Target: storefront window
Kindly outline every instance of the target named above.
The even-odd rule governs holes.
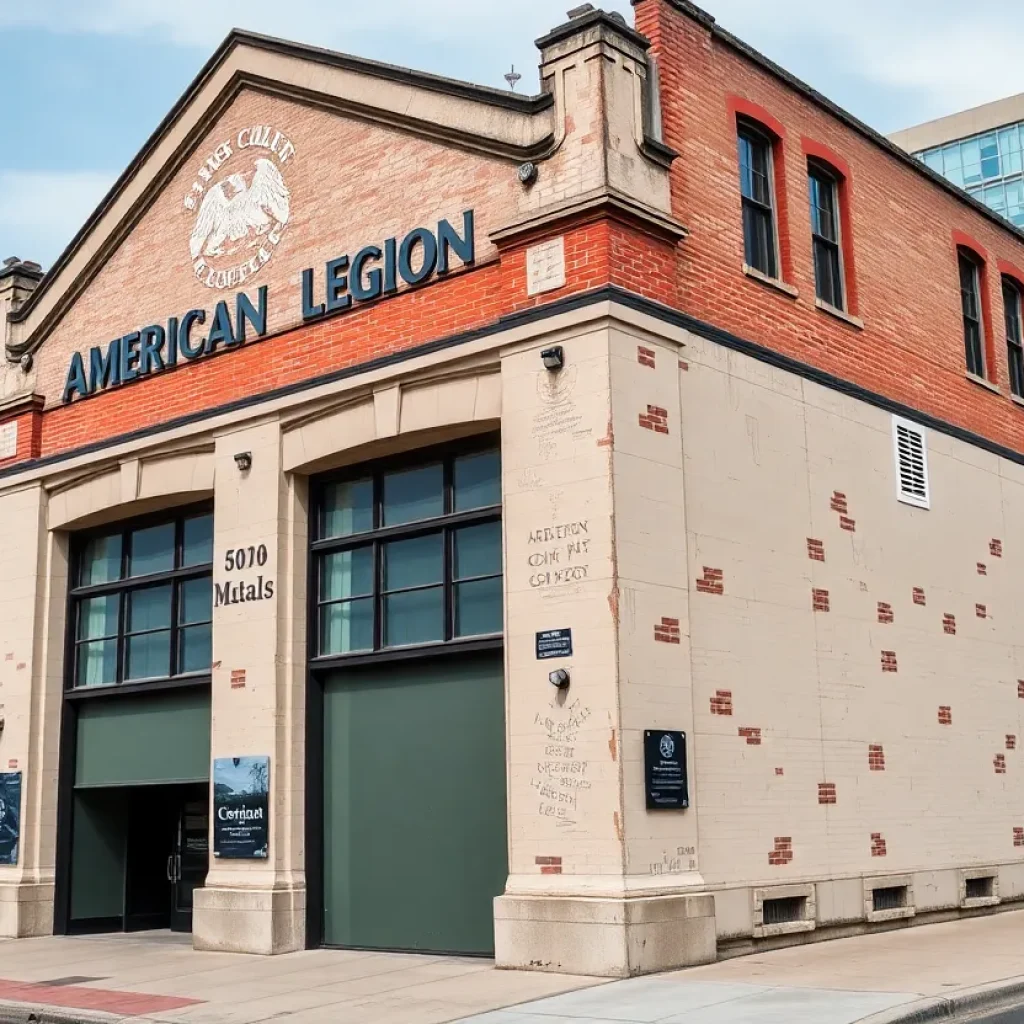
[[[131,526],[83,537],[77,544],[77,585],[72,592],[75,636],[74,687],[86,687],[168,679],[187,674],[209,673],[212,659],[212,514],[193,514],[139,526]]]
[[[319,609],[317,651],[320,658],[356,654],[501,634],[503,621],[500,455],[496,449],[486,449],[414,466],[397,466],[378,473],[328,481],[318,489],[318,538],[314,541]]]

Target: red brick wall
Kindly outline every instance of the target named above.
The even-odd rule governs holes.
[[[683,310],[738,334],[1024,452],[1024,411],[1009,399],[1000,275],[1006,264],[1024,267],[1024,244],[857,133],[712,34],[707,27],[666,0],[635,0],[636,23],[659,57],[665,142],[681,153],[672,170],[673,212],[691,231],[679,254],[679,297]],[[781,129],[788,236],[780,239],[788,278],[800,293],[796,299],[745,276],[734,113],[750,104],[765,109]],[[844,166],[855,278],[856,313],[865,322],[863,331],[816,308],[806,170],[807,155],[833,154]],[[975,238],[988,257],[989,375],[1002,391],[997,395],[966,377],[954,232]]]

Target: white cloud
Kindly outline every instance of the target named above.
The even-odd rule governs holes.
[[[0,259],[14,254],[26,259],[50,262],[56,257],[96,207],[115,179],[115,173],[86,171],[0,171]]]

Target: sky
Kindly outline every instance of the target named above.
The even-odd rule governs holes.
[[[517,92],[538,92],[537,53],[532,41],[563,21],[572,0],[211,0],[0,0],[0,59],[6,92],[0,140],[0,259],[13,254],[48,266],[59,254],[230,29],[235,26],[501,88],[512,64],[523,76]],[[1024,90],[1024,62],[1020,58],[1020,31],[1010,26],[1013,0],[859,0],[838,10],[815,0],[704,0],[703,6],[729,30],[883,133]],[[629,0],[606,0],[595,5],[622,12],[632,24]]]

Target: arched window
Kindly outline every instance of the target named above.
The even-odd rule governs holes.
[[[738,144],[743,214],[744,260],[748,266],[773,279],[780,278],[773,163],[774,139],[768,132],[752,122],[742,118],[737,121]]]
[[[1022,311],[1022,286],[1013,278],[1005,274],[1002,279],[1002,291],[1007,341],[1008,368],[1012,395],[1024,398],[1024,341],[1022,341],[1022,325],[1024,318]]]
[[[808,178],[816,296],[822,302],[836,309],[846,310],[846,294],[842,248],[840,204],[840,176],[832,167],[818,160],[810,159],[808,163]]]
[[[983,262],[977,254],[961,245],[958,249],[958,260],[967,372],[984,379],[986,375],[985,356],[985,342],[981,290],[981,274]]]

